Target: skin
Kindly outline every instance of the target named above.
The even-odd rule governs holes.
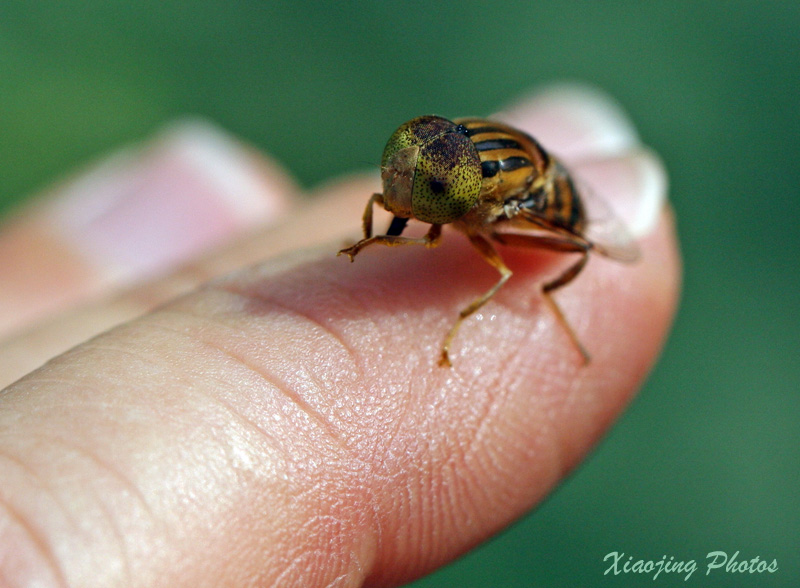
[[[357,237],[363,204],[376,187],[373,179],[353,178],[321,190],[311,205],[296,203],[278,188],[264,197],[285,199],[293,209],[277,229],[253,233],[170,274],[109,299],[43,320],[0,346],[0,372],[8,383],[36,364],[113,324],[124,323],[64,353],[4,390],[0,403],[0,585],[113,586],[394,586],[428,573],[492,535],[533,507],[577,464],[626,405],[652,367],[668,331],[678,295],[679,263],[672,216],[664,210],[650,234],[640,240],[642,262],[629,266],[594,257],[579,278],[556,296],[593,356],[587,367],[536,292],[543,282],[562,271],[571,260],[553,252],[500,248],[514,276],[489,304],[463,326],[452,351],[453,369],[437,367],[439,345],[459,308],[497,279],[493,269],[479,260],[465,238],[446,228],[441,247],[369,248],[352,264],[335,256],[343,234]],[[127,320],[161,302],[161,306],[134,320]]]

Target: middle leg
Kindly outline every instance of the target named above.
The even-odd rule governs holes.
[[[542,296],[578,351],[581,355],[585,365],[590,361],[590,355],[582,344],[566,318],[563,312],[550,293],[566,285],[576,278],[585,266],[592,247],[591,243],[577,236],[567,235],[555,237],[540,235],[506,234],[499,233],[492,236],[501,243],[515,246],[532,247],[572,253],[580,253],[581,257],[558,276],[542,286]]]
[[[470,241],[485,261],[497,269],[501,276],[499,280],[485,293],[471,302],[468,306],[461,310],[457,320],[447,335],[442,347],[439,366],[452,366],[449,357],[449,349],[463,321],[490,300],[512,275],[511,271],[506,265],[492,244],[484,237],[480,235],[469,235]]]

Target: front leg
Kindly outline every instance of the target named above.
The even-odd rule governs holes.
[[[423,238],[411,238],[393,235],[367,236],[352,246],[339,251],[337,255],[347,254],[352,262],[354,258],[363,248],[373,244],[381,244],[389,246],[394,246],[416,244],[420,244],[430,248],[437,246],[441,240],[441,225],[437,224],[432,224],[429,230]],[[371,211],[370,213],[370,222],[371,220]]]
[[[374,193],[369,200],[362,217],[362,225],[364,240],[372,236],[373,212],[374,204],[377,203],[383,205],[383,195],[380,193]]]

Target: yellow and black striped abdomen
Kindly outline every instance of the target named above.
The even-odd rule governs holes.
[[[501,198],[507,194],[516,193],[536,185],[537,178],[542,178],[550,164],[548,154],[529,136],[507,125],[483,119],[458,119],[454,122],[465,127],[465,133],[474,144],[481,160],[483,180],[486,192],[495,192],[496,197]]]
[[[465,134],[471,139],[480,157],[483,180],[483,192],[493,199],[505,201],[511,198],[519,201],[521,207],[529,210],[550,223],[572,231],[581,231],[585,222],[583,208],[572,182],[564,168],[534,139],[525,133],[504,124],[484,119],[466,118],[453,121],[465,129]]]
[[[554,160],[550,180],[545,192],[545,206],[542,216],[556,225],[580,234],[585,230],[586,226],[585,210],[573,180],[563,166]]]

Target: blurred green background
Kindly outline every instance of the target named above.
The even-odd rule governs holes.
[[[414,586],[796,586],[800,576],[800,357],[800,285],[797,256],[800,246],[800,4],[796,2],[482,2],[475,0],[432,2],[181,2],[170,0],[132,2],[3,0],[0,12],[0,212],[76,166],[130,140],[141,139],[172,118],[189,112],[203,115],[276,156],[307,186],[376,161],[390,130],[419,113],[487,115],[536,85],[555,80],[585,80],[606,89],[626,107],[647,142],[662,154],[668,166],[686,263],[684,297],[675,329],[662,360],[636,402],[590,459],[540,508],[493,541]],[[647,559],[696,559],[700,569],[686,582],[681,574],[604,576],[612,550]],[[706,553],[715,550],[778,561],[779,572],[759,575],[705,574]]]

